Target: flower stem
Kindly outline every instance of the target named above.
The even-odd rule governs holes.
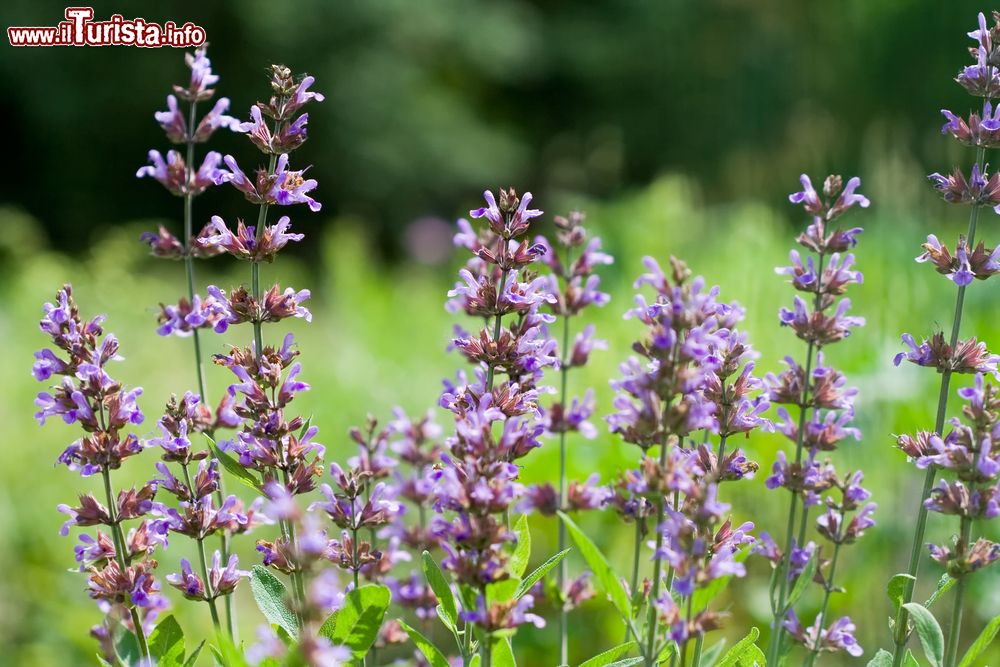
[[[632,573],[630,583],[630,596],[635,600],[641,600],[637,595],[637,591],[640,561],[640,553],[642,541],[642,520],[637,516],[635,520],[635,533],[633,555]],[[625,637],[623,641],[628,642],[630,634],[630,628],[626,626],[625,633]]]
[[[568,375],[570,356],[569,346],[570,324],[570,314],[566,311],[563,315],[563,324],[560,371],[560,402],[563,413],[563,424],[560,431],[559,446],[560,453],[558,506],[563,511],[567,495],[566,456],[566,427]],[[559,563],[557,578],[561,603],[559,622],[560,646],[560,665],[568,665],[568,616],[566,601],[562,600],[568,575],[568,564],[565,557]],[[558,520],[558,551],[562,552],[566,547],[567,538],[565,523]],[[567,247],[566,258],[566,270],[570,272],[572,264],[572,247]]]
[[[117,509],[110,478],[110,473],[107,468],[102,466],[102,473],[113,540],[115,544],[115,557],[123,573],[128,567],[125,554],[125,541],[117,515]],[[129,608],[140,652],[146,660],[150,660],[150,653],[141,618],[137,608],[133,605]]]
[[[216,604],[216,598],[214,590],[210,580],[203,537],[196,538],[201,569],[201,572],[206,593],[206,601],[208,604],[214,627],[218,634],[221,630],[219,616]],[[186,484],[191,493],[191,497],[194,498],[194,489],[189,470],[189,466],[186,462],[182,467]]]
[[[789,509],[784,556],[778,566],[780,581],[778,605],[775,609],[774,624],[769,643],[768,664],[776,663],[779,656],[781,639],[784,633],[783,620],[788,610],[785,608],[788,591],[788,575],[792,546],[792,535],[799,497],[797,492],[793,492]],[[803,378],[803,385],[798,428],[796,435],[796,466],[801,466],[802,456],[804,448],[804,435],[810,400],[810,389],[812,366],[817,347],[814,341],[809,341],[807,346],[805,372]],[[816,273],[816,290],[813,304],[815,313],[822,310],[824,255],[821,251],[818,255],[818,267]],[[808,508],[803,502],[803,508],[798,538],[798,543],[800,548],[804,540],[808,517]]]
[[[788,591],[788,575],[796,515],[799,496],[798,492],[793,492],[790,503],[786,531],[785,549],[783,553],[783,558],[777,568],[777,575],[780,579],[778,603],[774,610],[774,625],[769,643],[768,654],[768,664],[776,664],[780,647],[781,636],[783,635],[783,620],[787,610],[785,608]],[[809,343],[807,350],[802,405],[801,403],[796,443],[796,463],[800,465],[804,439],[804,432],[808,409],[809,377],[811,373],[814,353],[814,343]]]
[[[507,277],[507,272],[503,271],[499,285],[496,302],[498,311],[495,316],[493,335],[493,340],[495,344],[500,336],[502,320],[502,315],[499,311],[499,305],[506,285]],[[488,369],[487,374],[486,391],[492,391],[494,383],[495,366],[491,363]]]
[[[907,572],[909,576],[904,587],[903,598],[895,617],[894,628],[894,640],[893,667],[901,667],[905,656],[905,646],[909,637],[909,614],[903,605],[911,602],[919,569],[920,559],[927,519],[928,509],[923,505],[932,491],[937,471],[934,466],[929,466],[926,472],[916,522]],[[941,381],[934,432],[940,435],[943,429],[947,412],[951,374],[950,368],[941,372]],[[949,342],[953,351],[959,338],[963,313],[966,286],[958,286],[953,322]],[[968,248],[974,247],[980,206],[974,202],[971,207],[967,236]],[[985,162],[985,147],[979,146],[977,150],[976,163],[981,171]]]
[[[192,254],[193,226],[193,196],[189,191],[184,198],[184,259],[189,301],[193,303],[195,292],[194,258]],[[207,386],[200,337],[200,329],[194,328],[192,332],[196,374],[198,383],[199,395],[203,404],[208,406]],[[192,100],[189,111],[186,159],[188,184],[192,181],[195,173],[194,162],[194,139],[197,103]],[[235,619],[231,596],[226,596],[224,601],[226,612],[228,635],[234,638]],[[228,561],[229,551],[229,536],[224,530],[220,535],[221,556],[224,562]],[[224,501],[223,480],[220,472],[216,497],[221,506]]]
[[[955,667],[957,662],[958,650],[961,638],[961,630],[966,582],[968,576],[967,574],[957,579],[954,599],[944,664],[947,667]],[[956,552],[960,558],[964,558],[969,545],[972,522],[971,518],[964,515],[961,519],[960,536],[956,548]]]
[[[834,588],[833,584],[841,546],[838,542],[834,547],[834,552],[831,561],[829,573],[827,577],[823,602],[818,616],[816,625],[821,633],[824,628],[824,625],[830,598]],[[819,654],[819,646],[814,646],[807,657],[806,667],[812,667]]]
[[[656,531],[656,542],[653,571],[652,588],[649,600],[649,611],[646,631],[647,648],[645,654],[645,663],[647,667],[653,667],[658,659],[654,652],[655,643],[658,626],[656,603],[660,590],[661,558],[657,555],[663,547],[663,535],[659,528],[665,509],[665,500],[663,494],[658,492],[656,500],[656,518],[654,526]],[[659,457],[661,467],[665,467],[667,460],[667,446],[666,429],[664,429],[664,436]]]

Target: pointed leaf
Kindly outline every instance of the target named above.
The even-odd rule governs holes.
[[[890,653],[884,649],[880,649],[874,657],[867,663],[867,667],[892,667],[893,658],[891,653]]]
[[[400,619],[398,622],[400,626],[406,632],[428,662],[431,667],[449,667],[449,663],[446,656],[429,640],[423,635]]]
[[[638,657],[633,657],[607,664],[607,667],[632,667],[635,665],[641,664],[644,660],[644,658]]]
[[[892,603],[894,612],[898,612],[905,599],[907,587],[917,580],[915,577],[906,573],[900,573],[893,576],[888,582],[886,591],[889,599]]]
[[[716,667],[741,667],[745,664],[744,658],[748,656],[754,659],[760,650],[755,643],[759,635],[759,630],[754,626],[749,633],[742,639],[731,647],[722,658]]]
[[[261,565],[255,565],[252,570],[250,584],[257,605],[261,612],[269,622],[280,627],[293,638],[298,637],[298,622],[296,616],[289,608],[286,602],[287,591],[283,583]]]
[[[692,608],[699,611],[707,608],[710,602],[726,588],[732,579],[734,575],[727,575],[713,580],[705,587],[696,589],[692,597]],[[740,549],[733,557],[736,562],[741,563],[747,559],[751,552],[749,545]]]
[[[218,646],[211,646],[212,651],[216,659],[225,667],[249,667],[248,663],[245,659],[241,650],[237,648],[227,636],[219,634],[216,639]]]
[[[148,637],[148,646],[152,657],[156,659],[157,667],[181,667],[185,650],[184,633],[173,615],[168,615],[159,622]]]
[[[521,514],[513,528],[517,536],[517,544],[510,560],[511,573],[520,578],[526,570],[529,562],[531,551],[531,540],[527,514]]]
[[[219,460],[224,469],[246,485],[258,492],[262,492],[262,486],[258,478],[251,472],[230,455],[219,448],[211,437],[206,435],[213,457]]]
[[[944,654],[944,637],[941,629],[935,617],[924,607],[917,603],[907,603],[902,606],[909,612],[914,622],[916,632],[924,651],[925,657],[931,663],[932,667],[939,667],[943,664]]]
[[[929,609],[932,604],[943,595],[949,591],[954,584],[958,581],[946,573],[941,576],[936,589],[928,599],[923,606]]]
[[[501,636],[491,638],[491,654],[493,667],[516,667],[516,663],[508,637]]]
[[[971,667],[982,652],[986,650],[994,640],[1000,628],[1000,616],[995,616],[987,625],[966,652],[959,663],[959,667]]]
[[[366,585],[347,593],[344,604],[337,615],[334,631],[330,639],[336,645],[344,645],[351,649],[356,660],[362,660],[376,639],[391,598],[391,593],[387,587],[380,585]]]
[[[624,587],[621,581],[612,569],[607,560],[596,546],[564,512],[558,512],[560,517],[588,565],[594,573],[599,588],[611,598],[612,602],[623,618],[630,620],[632,616],[632,607]]]
[[[515,595],[515,599],[519,599],[531,589],[534,584],[541,579],[550,571],[569,553],[570,549],[566,549],[551,557],[544,563],[529,574],[522,582]]]
[[[205,645],[205,640],[202,640],[190,655],[186,659],[184,662],[184,667],[194,667],[200,654],[202,650]]]
[[[457,627],[458,621],[457,605],[453,593],[438,564],[427,550],[422,553],[423,570],[428,583],[438,600],[443,613],[450,621],[452,627]]]
[[[804,568],[797,578],[786,602],[786,609],[790,609],[794,607],[795,603],[802,597],[812,582],[818,565],[818,554],[815,550],[811,555]]]
[[[637,642],[631,641],[612,648],[601,653],[580,664],[579,667],[604,667],[621,658],[634,649],[638,647]]]
[[[135,634],[128,630],[124,630],[121,636],[116,643],[116,651],[122,662],[126,665],[132,665],[138,662],[142,658],[137,639]]]
[[[701,666],[708,667],[714,665],[725,648],[727,642],[724,637],[705,651],[701,659]]]
[[[486,588],[486,600],[488,604],[496,602],[506,602],[513,599],[521,583],[520,579],[516,577],[510,578],[488,584]]]

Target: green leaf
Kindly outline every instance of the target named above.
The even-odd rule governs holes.
[[[124,630],[121,636],[116,643],[116,651],[122,662],[126,665],[132,665],[138,662],[142,658],[136,636],[132,631]]]
[[[327,618],[320,627],[317,635],[330,639],[332,636],[335,629],[338,613],[338,611],[333,611]]]
[[[634,649],[638,647],[637,642],[631,641],[612,648],[601,653],[580,664],[579,667],[604,667],[621,658]]]
[[[471,659],[469,667],[480,667],[481,663],[481,658],[479,654],[475,654]]]
[[[692,597],[692,608],[696,610],[706,609],[711,601],[720,593],[724,590],[734,576],[729,575],[715,579],[708,585],[695,591]],[[735,562],[743,562],[748,558],[751,552],[749,545],[739,550],[734,556]]]
[[[639,664],[643,662],[645,658],[639,657],[633,657],[607,664],[607,667],[631,667]]]
[[[202,640],[195,649],[186,659],[183,663],[184,667],[194,667],[200,654],[202,650],[205,645],[205,640]]]
[[[492,667],[516,667],[516,663],[509,640],[504,636],[495,636],[490,638],[491,644]]]
[[[912,650],[907,649],[904,655],[903,667],[920,667],[919,663],[911,651]]]
[[[759,635],[759,630],[754,626],[745,637],[731,647],[722,658],[716,667],[741,667],[746,664],[753,665],[752,660],[757,659],[762,666],[767,662],[757,657],[762,655],[760,650],[755,643]],[[749,658],[751,662],[745,662]]]
[[[262,485],[255,475],[227,453],[218,448],[215,442],[210,436],[206,435],[213,457],[219,460],[223,468],[243,483],[258,492],[262,492]]]
[[[511,572],[518,577],[522,577],[528,567],[531,551],[531,541],[530,532],[528,524],[528,518],[526,514],[522,514],[517,520],[514,529],[517,536],[517,543],[511,558],[510,563]]]
[[[216,659],[225,667],[250,667],[245,659],[241,650],[237,648],[227,636],[219,634],[216,639],[218,643],[218,647],[212,645],[211,649]]]
[[[290,610],[285,601],[287,594],[284,584],[269,571],[261,565],[255,565],[252,570],[250,584],[257,605],[261,612],[269,622],[282,628],[293,638],[298,637],[298,622],[294,613]]]
[[[513,599],[520,586],[521,582],[519,578],[514,577],[488,584],[486,588],[486,601],[488,605],[497,602],[507,602]]]
[[[939,667],[943,664],[944,652],[944,639],[942,631],[935,617],[924,607],[917,603],[909,603],[902,605],[909,613],[914,622],[915,628],[926,657],[933,667]]]
[[[936,589],[923,605],[924,607],[929,608],[939,598],[950,590],[953,585],[958,581],[946,573],[941,576]]]
[[[157,667],[181,667],[185,650],[184,633],[173,615],[168,615],[160,621],[151,633],[148,639],[148,646],[152,657],[156,659]]]
[[[424,551],[422,557],[423,570],[428,583],[438,600],[443,613],[451,623],[451,627],[457,627],[458,621],[457,607],[453,593],[439,566],[428,551]]]
[[[427,660],[431,667],[449,667],[447,657],[429,640],[423,635],[400,619],[398,623],[407,634]]]
[[[717,642],[704,652],[701,659],[701,666],[708,667],[715,664],[727,644],[725,637]]]
[[[337,615],[334,630],[330,638],[335,645],[344,645],[351,649],[356,660],[362,660],[376,639],[391,598],[390,589],[381,585],[365,585],[348,593],[343,606]]]
[[[560,517],[588,565],[594,573],[599,588],[610,597],[615,607],[624,619],[631,620],[632,616],[632,608],[628,596],[622,583],[610,566],[606,558],[594,544],[564,512],[558,512]]]
[[[101,667],[115,667],[110,663],[103,657],[99,654],[96,654],[95,656],[98,662]]]
[[[890,578],[886,591],[889,599],[892,603],[894,612],[898,612],[906,596],[906,588],[916,581],[915,577],[906,573],[899,573]]]
[[[446,628],[451,632],[456,635],[456,639],[458,639],[457,635],[458,631],[456,626],[446,614],[440,603],[435,607],[435,611],[439,619]]]
[[[811,555],[804,568],[797,578],[786,602],[786,609],[790,609],[794,607],[795,603],[802,597],[812,582],[818,565],[818,554],[815,550]]]
[[[514,596],[518,600],[525,594],[541,579],[550,571],[569,553],[570,549],[566,549],[551,557],[544,563],[534,570],[522,581],[520,586]]]
[[[867,667],[892,667],[893,655],[884,649],[880,649],[874,657],[867,663]]]
[[[965,653],[960,662],[958,667],[972,667],[973,663],[980,654],[988,648],[995,638],[1000,628],[1000,616],[996,616],[988,623],[981,633]]]

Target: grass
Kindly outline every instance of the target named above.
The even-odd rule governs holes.
[[[84,664],[96,650],[86,631],[100,616],[84,592],[84,576],[71,572],[73,539],[57,535],[63,518],[54,508],[94,484],[52,464],[75,432],[57,423],[40,430],[31,418],[33,397],[41,388],[30,375],[31,354],[45,343],[36,326],[41,307],[63,281],[72,281],[84,313],[106,312],[126,358],[113,372],[127,384],[144,386],[142,435],[153,432],[158,411],[170,394],[193,387],[190,341],[154,335],[156,303],[175,300],[183,291],[182,265],[149,259],[136,239],[148,222],[117,229],[84,229],[80,241],[93,240],[88,249],[73,257],[52,253],[42,242],[35,223],[16,210],[3,209],[0,218],[5,233],[0,243],[0,334],[4,343],[4,382],[0,383],[0,417],[4,426],[3,464],[0,468],[0,573],[0,645],[5,646],[5,665]],[[857,407],[863,441],[846,443],[833,457],[840,470],[861,467],[879,505],[876,528],[843,555],[844,593],[832,598],[831,617],[847,612],[855,619],[867,657],[889,642],[885,581],[904,568],[921,477],[894,448],[891,435],[931,424],[938,378],[930,371],[890,363],[902,331],[925,334],[950,322],[954,288],[929,268],[912,263],[928,230],[950,243],[963,231],[962,211],[916,197],[913,209],[897,209],[891,184],[900,176],[887,168],[862,189],[876,204],[849,221],[866,227],[856,254],[866,282],[851,292],[855,313],[866,316],[869,324],[849,340],[832,348],[826,359],[842,368],[861,390]],[[378,260],[359,220],[338,220],[323,234],[309,234],[309,223],[301,213],[294,217],[316,251],[307,258],[286,256],[263,270],[263,280],[312,289],[314,322],[265,326],[265,338],[273,340],[290,328],[298,335],[305,378],[314,388],[295,402],[304,414],[313,415],[330,460],[344,461],[353,451],[345,432],[371,413],[386,419],[395,404],[417,413],[435,405],[441,380],[463,364],[444,350],[455,318],[443,310],[444,295],[454,280],[453,266],[426,266],[404,259],[388,265]],[[595,386],[601,417],[610,411],[609,383],[639,330],[635,322],[622,320],[643,255],[679,256],[748,311],[745,326],[760,353],[759,373],[778,369],[782,355],[802,355],[804,346],[777,324],[777,309],[791,301],[792,291],[772,269],[785,261],[799,223],[790,207],[774,208],[755,202],[708,206],[683,178],[667,177],[611,203],[580,202],[617,263],[601,273],[613,302],[592,317],[610,349],[595,354],[589,367],[572,376],[571,393]],[[763,482],[781,438],[756,435],[744,445],[762,468],[756,479],[725,488],[736,519],[754,519],[759,529],[780,534],[787,498],[765,490]],[[732,615],[721,635],[734,642],[754,624],[767,634],[767,563],[751,558],[748,578],[734,584],[722,604]],[[570,475],[580,479],[597,469],[605,479],[636,460],[636,451],[602,429],[595,441],[571,440]],[[574,615],[588,630],[571,637],[571,658],[578,662],[621,641],[621,629],[604,602],[592,601]],[[1000,569],[978,573],[970,591],[964,647],[1000,608],[996,595]],[[993,282],[974,285],[968,294],[964,335],[975,332],[990,345],[999,335]],[[608,514],[590,514],[579,521],[623,573],[629,564],[631,535]],[[556,647],[554,623],[546,630],[523,629],[516,648],[522,665],[549,664]],[[198,279],[228,286],[246,279],[247,266],[222,258],[205,265]],[[557,467],[558,449],[553,444],[525,458],[524,479],[546,480]],[[204,636],[208,610],[185,602],[172,595],[179,620],[193,638]],[[556,549],[554,524],[534,520],[534,556],[540,563]],[[238,595],[242,636],[250,637],[260,620],[245,585]],[[117,483],[151,477],[155,455],[151,452],[127,463]],[[192,547],[179,537],[162,557],[160,573],[170,572]],[[942,541],[955,530],[954,522],[932,514],[929,536]],[[927,559],[916,599],[924,599],[941,571]],[[208,383],[214,401],[230,380],[221,368],[209,368]],[[219,351],[245,332],[238,327],[227,336],[208,338],[208,351]],[[803,603],[801,618],[810,619],[821,602],[818,590]],[[255,562],[251,538],[237,544],[245,563]],[[988,223],[982,227],[987,243],[996,238]],[[571,553],[571,571],[580,571],[582,561]]]

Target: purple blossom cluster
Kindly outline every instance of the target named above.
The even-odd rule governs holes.
[[[112,636],[120,624],[135,633],[144,656],[149,654],[145,638],[158,614],[169,606],[154,572],[157,562],[151,555],[168,544],[168,525],[155,517],[157,482],[113,492],[111,472],[121,467],[125,460],[140,453],[150,445],[128,430],[145,420],[137,404],[142,388],[127,389],[107,372],[110,362],[121,360],[117,337],[103,331],[104,316],[83,320],[73,297],[70,284],[59,290],[54,303],[46,303],[39,327],[55,346],[35,353],[34,378],[44,382],[57,376],[61,379],[51,392],[38,393],[36,417],[41,425],[54,416],[69,424],[78,424],[84,434],[65,449],[57,461],[83,476],[101,475],[105,494],[103,501],[88,492],[80,495],[78,505],[59,504],[58,510],[68,517],[60,532],[67,536],[71,527],[86,528],[104,526],[106,533],[98,527],[93,535],[82,533],[74,554],[81,571],[87,572],[87,592],[105,615],[103,623],[94,627],[92,633],[101,643],[104,654],[113,657]],[[123,527],[125,521],[138,523],[126,533]]]
[[[970,50],[975,62],[961,70],[955,80],[972,96],[982,98],[982,112],[972,111],[966,120],[948,110],[941,110],[947,120],[941,132],[977,152],[968,180],[957,166],[950,175],[931,174],[929,178],[946,202],[970,205],[967,233],[960,234],[953,251],[934,234],[929,234],[917,261],[929,265],[956,286],[955,305],[950,334],[940,331],[920,339],[906,332],[901,336],[906,349],[895,356],[895,365],[905,361],[936,370],[941,380],[934,429],[898,436],[897,445],[917,467],[924,470],[924,488],[917,514],[906,581],[894,620],[894,665],[902,664],[911,630],[909,611],[923,551],[928,511],[959,517],[959,531],[952,544],[929,545],[931,558],[944,566],[950,577],[957,580],[950,629],[944,652],[944,664],[957,664],[967,575],[997,559],[1000,547],[983,537],[973,541],[972,532],[975,521],[996,516],[996,467],[992,447],[997,405],[994,386],[984,380],[987,375],[997,378],[999,357],[988,350],[986,344],[975,337],[960,338],[966,290],[1000,272],[1000,251],[975,238],[981,211],[988,206],[1000,215],[1000,175],[987,173],[986,151],[997,146],[999,126],[993,100],[1000,91],[1000,59],[996,45],[1000,43],[1000,15],[994,11],[991,22],[980,12],[977,29],[968,33],[975,45]],[[960,418],[947,419],[952,377],[973,374],[975,383],[957,392],[966,402]]]
[[[454,242],[474,254],[460,273],[462,279],[449,294],[448,309],[485,319],[486,325],[475,334],[457,328],[451,347],[462,353],[473,366],[471,376],[459,371],[456,381],[446,381],[440,404],[454,415],[455,431],[445,439],[440,465],[431,472],[433,506],[437,513],[430,526],[445,554],[441,566],[461,585],[480,598],[474,605],[468,604],[461,618],[487,635],[536,619],[527,611],[533,601],[527,595],[516,602],[486,601],[487,585],[510,578],[509,563],[516,535],[507,525],[507,517],[524,493],[517,461],[539,446],[544,429],[538,404],[543,369],[559,367],[556,343],[548,337],[545,326],[554,320],[542,307],[556,301],[544,277],[532,278],[525,269],[545,253],[545,246],[524,239],[534,219],[543,213],[530,207],[531,193],[519,196],[512,190],[500,190],[499,201],[490,190],[484,193],[487,206],[470,211],[470,216],[486,223],[478,234],[462,219]]]
[[[607,418],[610,429],[643,451],[639,469],[625,471],[614,485],[614,494],[606,501],[627,521],[636,521],[636,556],[649,517],[653,519],[656,538],[653,555],[653,579],[639,592],[638,567],[633,568],[631,594],[649,602],[649,618],[642,643],[646,658],[658,655],[664,642],[677,642],[684,657],[690,639],[701,640],[705,633],[718,627],[719,615],[709,609],[692,609],[693,593],[720,578],[746,574],[737,554],[754,542],[750,521],[734,529],[728,516],[729,506],[718,501],[720,483],[752,477],[758,468],[740,448],[726,449],[729,437],[773,427],[762,415],[769,407],[761,381],[753,375],[755,353],[737,326],[744,316],[741,306],[718,301],[719,288],[706,289],[703,278],[693,278],[686,264],[672,257],[669,277],[653,258],[643,260],[648,271],[637,280],[634,287],[650,286],[656,295],[651,304],[641,293],[625,317],[638,319],[647,329],[645,337],[632,346],[638,355],[621,364],[622,379],[614,380],[616,412]],[[659,457],[649,455],[654,446],[659,448]],[[711,435],[718,438],[717,449],[710,441]]]
[[[779,324],[788,327],[807,345],[804,364],[787,355],[783,372],[765,376],[769,401],[779,405],[777,430],[796,446],[793,460],[780,450],[765,485],[770,489],[786,489],[791,495],[787,535],[782,549],[769,534],[762,534],[757,550],[774,564],[777,585],[772,588],[771,605],[775,620],[769,649],[768,662],[779,660],[784,632],[807,649],[810,665],[821,651],[846,651],[854,656],[862,653],[853,638],[853,625],[847,616],[824,627],[841,545],[853,543],[872,522],[875,504],[857,505],[869,495],[860,485],[860,471],[840,477],[829,459],[821,458],[821,453],[833,452],[845,438],[861,439],[859,430],[852,426],[856,389],[849,386],[843,373],[827,364],[822,350],[850,336],[853,329],[864,325],[864,318],[849,315],[850,299],[844,296],[850,287],[864,282],[862,273],[854,268],[855,259],[851,251],[862,228],[844,229],[836,226],[842,216],[855,207],[867,208],[870,200],[857,192],[861,180],[855,176],[845,184],[839,175],[826,177],[820,194],[805,173],[799,178],[803,189],[789,196],[790,202],[801,205],[812,221],[796,241],[808,254],[804,259],[799,250],[790,251],[791,265],[775,269],[777,274],[787,276],[796,292],[793,309],[780,309]],[[791,585],[803,576],[815,577],[825,592],[821,609],[810,628],[803,630],[787,595]],[[808,539],[809,511],[818,505],[826,510],[813,524],[829,545],[819,545]],[[783,406],[797,406],[797,420]]]
[[[1000,545],[981,537],[973,542],[970,536],[976,521],[996,518],[1000,513],[1000,453],[995,446],[995,440],[1000,439],[1000,422],[997,417],[1000,406],[996,385],[986,382],[982,374],[976,374],[974,386],[961,389],[958,394],[965,402],[961,418],[956,417],[949,422],[950,430],[943,436],[927,432],[899,436],[898,445],[920,469],[934,468],[949,475],[950,479],[941,479],[924,502],[924,507],[932,512],[960,517],[961,532],[951,545],[928,545],[932,558],[945,567],[949,575],[957,579],[995,562],[1000,556]]]
[[[168,531],[187,536],[197,543],[201,575],[195,573],[187,559],[181,560],[182,572],[166,576],[168,583],[181,591],[186,598],[208,603],[215,626],[220,625],[216,599],[233,593],[240,579],[250,573],[238,569],[238,557],[234,554],[226,554],[229,536],[250,532],[254,525],[269,521],[259,511],[260,503],[256,502],[247,509],[236,495],[222,496],[219,460],[209,457],[209,451],[194,448],[191,438],[199,434],[212,435],[220,428],[234,428],[241,423],[231,396],[224,398],[215,415],[195,394],[188,392],[179,402],[175,396],[171,398],[158,425],[161,436],[150,439],[149,444],[160,448],[162,461],[155,464],[160,476],[152,480],[156,485],[176,498],[176,508],[160,502],[154,502],[152,512],[161,518],[161,525]],[[204,541],[212,535],[221,535],[223,549],[213,552],[211,568],[207,562]],[[171,462],[180,469],[181,477],[176,476],[169,466]],[[191,468],[196,462],[197,470],[192,474]]]

